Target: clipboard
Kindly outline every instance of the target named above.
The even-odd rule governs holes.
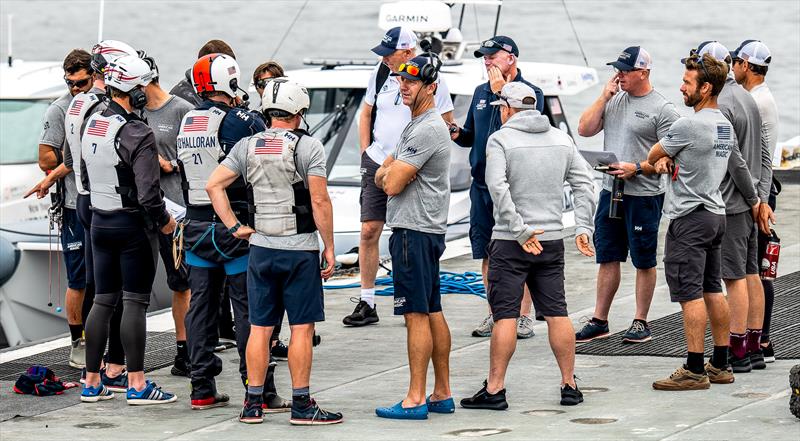
[[[609,165],[618,162],[616,155],[612,152],[604,151],[597,151],[579,150],[579,151],[586,161],[591,165],[594,170],[606,173],[610,171],[617,170]]]

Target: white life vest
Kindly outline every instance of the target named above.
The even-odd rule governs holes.
[[[296,149],[303,134],[282,129],[269,129],[251,137],[247,145],[247,174],[248,192],[252,224],[258,233],[268,236],[287,236],[302,233],[310,233],[317,230],[313,217],[310,195],[301,176],[297,171],[295,161]]]
[[[182,120],[177,140],[177,156],[180,166],[185,202],[189,205],[210,205],[211,201],[205,189],[209,177],[225,156],[222,146],[218,138],[219,128],[227,112],[215,107],[205,110],[193,110],[187,113]]]
[[[73,165],[73,172],[75,176],[75,181],[78,193],[82,195],[89,195],[89,191],[84,188],[81,179],[81,169],[80,165],[81,157],[81,129],[85,120],[87,115],[103,101],[97,94],[85,92],[82,92],[74,96],[67,110],[65,117],[65,121],[66,143],[72,157]]]
[[[92,207],[103,211],[116,211],[121,209],[139,207],[135,195],[135,183],[132,169],[121,161],[116,146],[118,133],[127,122],[123,116],[116,114],[109,116],[104,116],[100,113],[94,113],[88,120],[81,140],[81,153],[89,178]]]

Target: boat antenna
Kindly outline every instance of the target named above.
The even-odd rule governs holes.
[[[458,28],[459,30],[463,27],[462,26],[465,12],[466,4],[467,3],[463,3],[461,9],[459,20]]]
[[[105,2],[104,0],[100,0],[99,4],[99,8],[98,31],[98,35],[97,40],[98,42],[102,41],[103,30],[104,18],[104,6]]]
[[[285,32],[280,41],[269,58],[274,60],[275,55],[277,54],[285,40],[297,21],[300,15],[303,11],[308,3],[308,0],[305,1],[295,16],[292,22]]]
[[[572,30],[582,55],[584,61],[586,66],[589,67],[589,64],[581,42],[569,12],[566,4],[566,0],[562,0],[562,4],[569,21]],[[499,9],[498,12],[499,14]]]
[[[502,2],[501,0],[498,4],[494,28],[493,36],[496,36],[497,34],[499,23],[500,15],[502,6]]]
[[[12,67],[13,58],[12,53],[12,21],[13,15],[9,14],[7,17],[8,27],[8,57],[7,61],[9,67]]]

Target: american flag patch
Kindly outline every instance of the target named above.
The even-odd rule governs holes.
[[[81,100],[75,100],[70,107],[68,114],[71,115],[75,116],[79,115],[81,109],[85,101]]]
[[[184,128],[183,130],[186,132],[193,132],[206,131],[208,127],[209,117],[207,116],[195,116],[193,117],[187,117],[185,121]]]
[[[102,137],[106,136],[109,125],[108,121],[96,120],[92,120],[89,124],[86,130],[86,134],[95,136]]]
[[[731,138],[731,126],[722,124],[721,125],[717,125],[717,136],[719,140],[730,140]]]
[[[254,153],[257,155],[261,155],[265,154],[270,155],[281,155],[283,151],[283,143],[282,139],[272,138],[274,139],[263,139],[263,138],[256,141]]]

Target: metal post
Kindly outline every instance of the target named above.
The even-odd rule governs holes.
[[[501,2],[498,6],[496,14],[496,18],[495,23],[493,36],[496,36],[498,31],[499,22],[502,5],[502,3]]]
[[[104,6],[105,2],[104,0],[100,0],[99,16],[98,29],[98,35],[97,40],[98,44],[102,39],[103,34],[104,12]]]
[[[12,68],[12,62],[13,58],[12,53],[12,21],[13,15],[9,14],[7,18],[8,26],[8,66]]]

